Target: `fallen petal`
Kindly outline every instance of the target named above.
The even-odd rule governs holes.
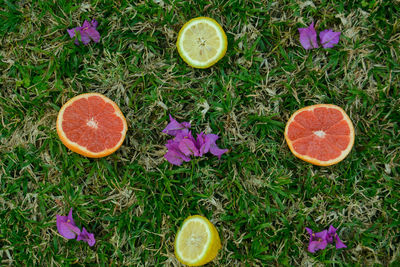
[[[91,23],[86,20],[85,20],[82,26],[82,28],[87,28],[92,27]]]
[[[67,31],[69,35],[71,38],[75,37],[76,33],[75,31],[77,30],[78,32],[80,27],[77,27],[72,29],[67,29]]]
[[[335,234],[335,243],[336,249],[345,248],[347,248],[347,246],[342,242],[337,234]]]
[[[335,32],[330,29],[328,30],[321,31],[319,35],[321,44],[323,48],[331,48],[339,42],[340,38],[341,32]]]
[[[86,31],[87,35],[95,42],[98,43],[100,39],[100,33],[94,28],[88,28]]]
[[[331,225],[328,230],[328,233],[326,239],[328,243],[332,243],[333,242],[333,238],[336,234],[336,230],[338,230]]]
[[[86,229],[83,226],[82,232],[78,235],[77,240],[78,241],[83,241],[88,243],[90,247],[94,245],[96,241],[95,242],[94,234],[92,233],[88,233]]]
[[[195,145],[195,143],[191,140],[187,138],[183,139],[179,142],[179,148],[181,152],[187,156],[191,155],[198,156],[199,156],[199,152]]]
[[[314,253],[319,250],[322,250],[326,248],[327,244],[326,240],[322,240],[320,241],[313,241],[309,243],[308,250],[309,252]]]
[[[91,39],[87,32],[88,31],[81,31],[81,40],[84,45],[87,45],[90,41]]]
[[[309,49],[318,48],[317,38],[317,34],[314,28],[314,23],[313,23],[307,28],[298,28],[298,29],[300,36],[300,42],[304,49],[305,48],[307,50]]]
[[[72,215],[72,207],[69,212],[68,216],[66,216],[56,215],[56,223],[58,232],[64,237],[68,239],[72,239],[76,238],[76,236],[80,234],[80,230],[75,224]]]
[[[210,153],[216,156],[220,159],[222,155],[223,154],[229,151],[227,150],[229,149],[220,149],[215,143],[210,146]]]
[[[190,123],[186,122],[180,123],[174,119],[171,115],[169,115],[170,119],[170,122],[162,132],[170,135],[175,136],[182,130],[189,128],[190,128]]]
[[[98,24],[98,23],[94,18],[91,22],[92,27],[97,28]]]

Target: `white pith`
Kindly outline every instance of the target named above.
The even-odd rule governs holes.
[[[97,121],[94,120],[94,118],[90,118],[92,119],[88,120],[86,124],[88,125],[86,126],[90,126],[89,127],[97,129],[98,128],[98,124]]]
[[[324,131],[320,130],[318,131],[314,131],[313,133],[317,136],[322,138],[326,135]]]

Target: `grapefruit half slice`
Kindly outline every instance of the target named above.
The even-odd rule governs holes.
[[[319,104],[302,108],[294,113],[287,122],[284,135],[287,143],[290,149],[295,156],[310,163],[321,166],[327,166],[335,164],[343,160],[350,152],[354,143],[354,128],[350,119],[343,109],[335,105],[329,104]]]
[[[121,146],[125,138],[127,129],[127,124],[124,116],[117,105],[113,101],[101,94],[97,93],[87,93],[76,96],[63,105],[59,112],[57,120],[57,132],[63,144],[71,150],[84,156],[88,157],[97,158],[104,157],[113,153]]]

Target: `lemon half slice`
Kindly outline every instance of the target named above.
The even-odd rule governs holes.
[[[211,18],[207,17],[198,17],[187,22],[180,30],[177,41],[177,48],[180,55],[184,61],[194,68],[207,68],[213,65],[225,55],[227,48],[227,38],[224,31],[218,22]]]
[[[221,250],[221,242],[217,231],[214,225],[206,218],[199,215],[195,215],[187,218],[184,222],[176,235],[174,247],[175,247],[175,255],[180,262],[189,266],[198,266],[203,265],[213,260],[217,256],[219,248]]]

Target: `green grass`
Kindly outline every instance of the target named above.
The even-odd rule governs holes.
[[[315,5],[300,5],[300,1],[212,1],[149,1],[94,1],[76,4],[72,1],[0,1],[0,228],[0,265],[25,266],[179,266],[172,252],[175,232],[188,215],[203,214],[217,226],[224,247],[210,266],[304,266],[312,264],[342,266],[398,266],[400,259],[400,38],[400,9],[396,1],[313,1]],[[101,92],[117,103],[127,118],[129,128],[125,142],[115,154],[101,159],[88,159],[70,151],[59,140],[55,127],[58,110],[71,97],[84,92]],[[295,158],[288,149],[283,136],[284,126],[290,115],[299,108],[316,103],[332,103],[344,108],[354,123],[356,134],[355,146],[345,161],[330,167],[317,167]],[[221,23],[227,34],[229,44],[226,56],[212,68],[204,70],[191,69],[179,56],[175,46],[178,30],[189,19],[203,15],[212,17]],[[179,166],[170,165],[163,157],[168,136],[160,133],[168,121],[168,113],[183,121],[191,121],[195,133],[209,128],[221,137],[217,145],[231,150],[219,161],[211,155]],[[343,33],[339,45],[332,49],[305,50],[299,45],[297,28],[306,26],[315,20],[317,32],[329,27]],[[77,225],[95,234],[97,244],[91,249],[86,243],[63,239],[57,232],[55,214],[66,215],[72,206]],[[335,250],[333,246],[314,254],[307,252],[308,238],[305,227],[320,231],[332,224],[337,228],[348,249]],[[65,30],[93,18],[99,20],[100,44],[75,46]]]

